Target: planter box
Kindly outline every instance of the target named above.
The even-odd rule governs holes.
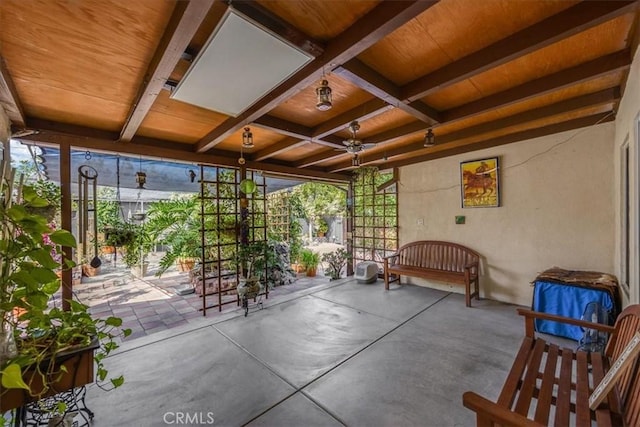
[[[36,397],[31,396],[27,390],[19,389],[4,389],[0,384],[0,414],[6,411],[23,406],[28,403],[63,392],[76,387],[81,387],[94,381],[94,352],[99,346],[97,339],[89,346],[59,354],[56,358],[55,365],[57,373],[53,374],[55,378],[60,377],[57,381],[53,383],[47,392],[39,395],[42,390],[42,378],[32,370],[26,370],[23,374],[23,378],[25,383],[29,384],[33,393]],[[67,372],[60,371],[62,365],[65,367]],[[42,363],[49,364],[46,361]]]

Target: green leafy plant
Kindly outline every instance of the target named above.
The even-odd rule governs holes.
[[[306,270],[313,269],[317,268],[320,262],[320,254],[309,249],[306,248],[301,250],[300,255],[301,253],[301,263]]]
[[[347,261],[352,257],[344,248],[340,248],[335,251],[323,254],[322,261],[327,263],[328,265],[326,272],[332,280],[340,279],[342,270],[346,265]]]
[[[149,227],[143,224],[130,224],[130,230],[132,233],[132,238],[124,245],[125,253],[123,259],[124,263],[129,267],[141,266],[143,264],[147,261],[147,257],[153,248],[154,240],[149,230]]]
[[[148,217],[146,226],[150,231],[152,239],[168,247],[159,264],[159,269],[155,275],[160,276],[176,263],[188,260],[195,260],[201,258],[200,216],[200,206],[196,195],[187,197],[177,197],[152,203],[147,211]]]
[[[64,372],[56,363],[57,355],[75,348],[87,346],[97,340],[98,348],[94,354],[97,368],[97,383],[102,386],[108,375],[103,363],[104,358],[119,346],[114,340],[118,335],[129,336],[130,329],[119,330],[123,321],[116,317],[101,319],[91,317],[87,306],[76,301],[69,301],[70,308],[65,310],[49,304],[51,297],[59,291],[61,283],[55,271],[61,267],[65,269],[71,268],[76,264],[66,259],[62,265],[54,259],[56,253],[62,253],[62,246],[75,247],[76,241],[72,234],[65,230],[53,230],[44,216],[29,212],[29,208],[46,205],[47,201],[39,196],[33,187],[23,186],[19,203],[13,203],[12,188],[3,180],[1,184],[0,219],[0,333],[4,333],[5,345],[0,346],[0,382],[5,391],[16,388],[27,390],[34,398],[44,395]],[[23,375],[25,371],[34,372],[29,378],[38,378],[43,384],[38,390],[32,388],[32,382],[25,382]],[[119,387],[125,379],[121,376],[110,380],[111,387]]]

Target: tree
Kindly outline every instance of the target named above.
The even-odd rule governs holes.
[[[313,235],[313,231],[322,216],[333,216],[344,215],[346,212],[346,192],[335,186],[321,183],[309,182],[295,187],[292,191],[291,198],[296,201],[291,205],[299,205],[299,217],[304,218],[309,224],[309,238],[311,239]]]

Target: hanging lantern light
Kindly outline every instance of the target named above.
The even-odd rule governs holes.
[[[353,158],[352,159],[352,166],[356,167],[360,166],[360,162],[358,154],[354,154]]]
[[[316,92],[317,100],[316,108],[321,111],[326,111],[332,108],[332,90],[329,86],[329,84],[327,80],[323,78],[320,85],[316,88]]]
[[[242,147],[247,149],[255,147],[254,146],[253,139],[253,135],[251,131],[250,132],[250,127],[245,127],[243,132],[242,135]]]
[[[424,142],[424,147],[427,148],[435,146],[435,136],[431,128],[430,127],[425,135]]]
[[[145,189],[144,184],[145,186],[146,180],[146,175],[141,169],[141,158],[140,156],[139,165],[139,170],[136,174],[136,178],[137,188],[140,189]]]

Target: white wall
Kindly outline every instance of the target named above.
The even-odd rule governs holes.
[[[640,215],[638,194],[640,190],[639,186],[640,180],[638,167],[640,152],[638,145],[638,121],[640,113],[640,49],[638,49],[631,67],[624,92],[616,115],[615,130],[614,163],[615,167],[614,172],[615,181],[614,200],[616,226],[615,239],[615,270],[617,275],[621,275],[621,260],[622,232],[621,227],[623,215],[621,203],[622,186],[621,153],[623,144],[628,140],[631,161],[630,180],[630,192],[632,196],[630,213],[631,217],[631,235],[635,237],[632,243],[630,270],[630,293],[622,292],[624,306],[630,303],[640,303],[640,268],[638,264],[640,257],[639,242],[640,228],[638,223]]]
[[[531,305],[532,288],[530,283],[540,271],[555,266],[564,268],[614,272],[615,223],[613,158],[614,146],[614,123],[606,123],[585,128],[457,156],[408,166],[400,169],[399,203],[400,245],[416,240],[445,240],[463,244],[479,252],[484,258],[481,295],[492,299],[524,305]],[[501,208],[461,208],[459,162],[495,156],[500,158]],[[462,292],[460,287],[408,278],[412,282]],[[455,215],[466,215],[466,225],[455,225]]]

